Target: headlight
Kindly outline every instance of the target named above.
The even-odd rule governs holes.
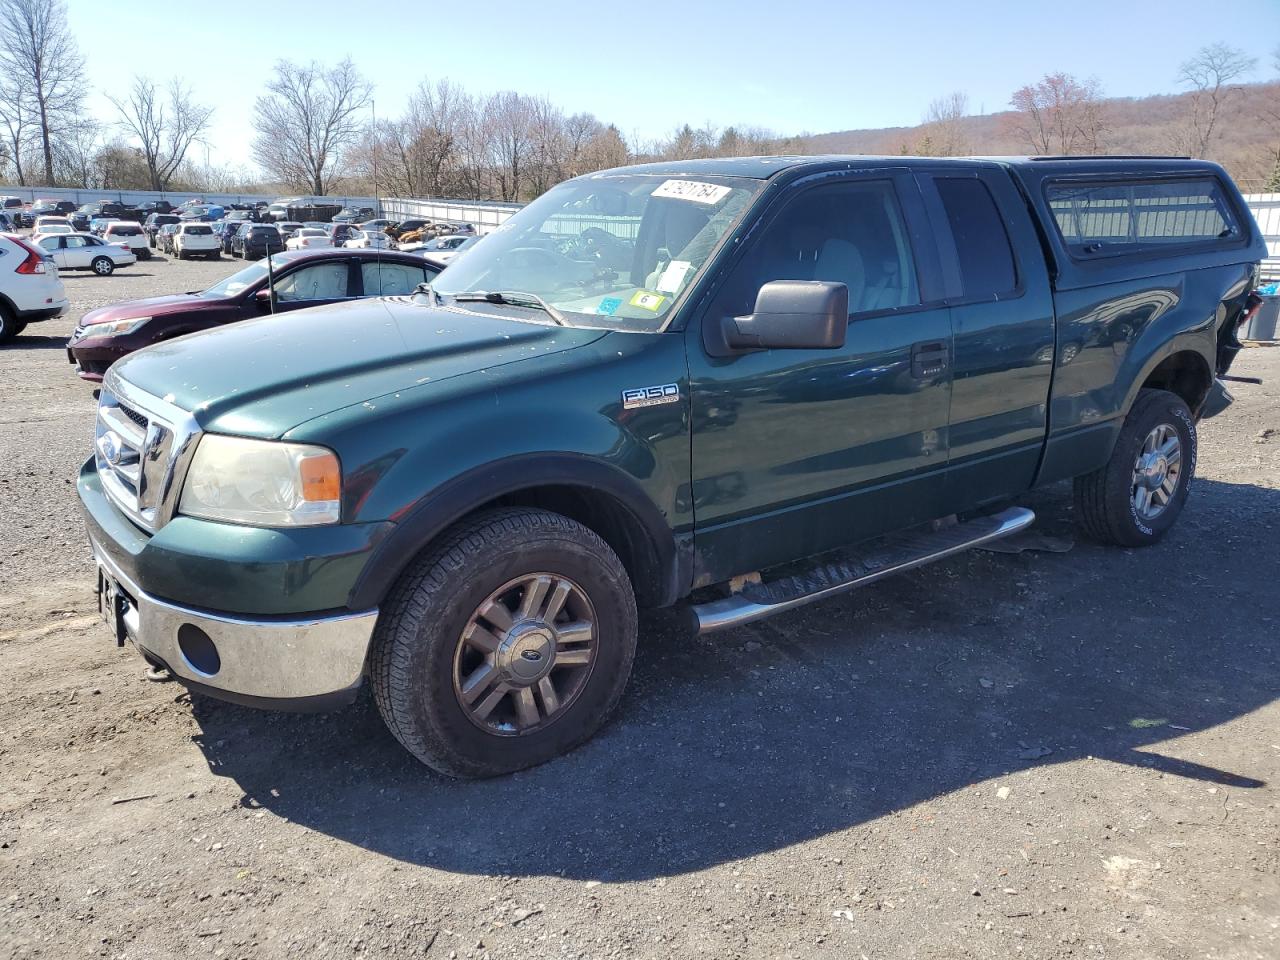
[[[116,321],[92,324],[87,327],[84,334],[85,337],[123,334],[136,330],[151,319],[151,317],[136,317]]]
[[[294,527],[337,523],[340,519],[340,468],[337,456],[328,449],[317,446],[207,434],[201,438],[189,468],[179,504],[179,511],[187,516],[264,527]]]

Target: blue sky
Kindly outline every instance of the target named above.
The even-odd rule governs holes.
[[[252,105],[275,59],[335,61],[349,54],[375,86],[378,115],[394,115],[420,78],[448,77],[478,94],[508,89],[549,97],[568,112],[589,111],[640,140],[662,137],[680,123],[761,126],[788,133],[918,124],[930,101],[955,90],[967,92],[973,113],[1005,109],[1012,90],[1053,70],[1098,78],[1108,96],[1139,96],[1176,90],[1177,65],[1204,44],[1221,40],[1243,48],[1260,60],[1253,79],[1275,78],[1272,53],[1280,43],[1280,0],[1073,0],[1069,3],[991,0],[976,3],[765,0],[596,0],[589,2],[486,0],[178,0],[68,0],[69,20],[86,58],[94,109],[104,121],[115,117],[100,91],[124,92],[134,72],[146,72],[159,82],[176,74],[192,87],[198,100],[216,107],[207,158],[216,163],[248,164]]]

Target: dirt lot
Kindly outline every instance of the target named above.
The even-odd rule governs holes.
[[[110,300],[200,288],[236,265],[155,261],[107,277],[67,276],[72,315],[34,327],[0,355],[0,678],[0,957],[712,957],[877,958],[928,957],[1271,958],[1280,947],[1280,349],[1247,350],[1236,369],[1269,382],[1237,388],[1237,406],[1203,428],[1198,481],[1181,524],[1159,548],[1115,551],[1076,541],[1068,552],[975,553],[706,642],[689,639],[660,617],[646,623],[631,692],[608,730],[574,755],[507,780],[449,783],[417,765],[386,734],[368,702],[332,716],[270,715],[206,700],[144,679],[139,659],[110,641],[93,616],[91,569],[71,479],[87,450],[94,402],[69,368],[61,345],[82,311]],[[1041,548],[1072,544],[1068,487],[1033,496]]]

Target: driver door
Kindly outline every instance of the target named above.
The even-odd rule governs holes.
[[[773,205],[700,318],[686,329],[692,404],[692,474],[698,585],[801,558],[939,516],[943,512],[951,380],[951,317],[937,282],[936,255],[916,182],[903,170],[882,170],[848,175],[812,186],[794,187]],[[718,355],[709,331],[729,317],[751,314],[761,285],[780,279],[835,281],[849,288],[850,313],[845,345],[837,349],[758,349]]]

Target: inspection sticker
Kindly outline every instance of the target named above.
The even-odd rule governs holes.
[[[662,306],[667,298],[663,295],[642,290],[638,290],[632,296],[629,301],[630,305],[654,312],[657,312]]]
[[[674,293],[679,291],[686,276],[692,266],[692,262],[676,260],[669,263],[659,278],[656,285],[657,290],[664,293]]]
[[[731,187],[702,182],[671,179],[665,181],[652,192],[653,197],[687,200],[706,205],[714,205],[718,203],[731,192]]]
[[[601,300],[596,309],[596,314],[611,316],[615,314],[618,309],[622,304],[622,299],[614,297],[606,297]]]

